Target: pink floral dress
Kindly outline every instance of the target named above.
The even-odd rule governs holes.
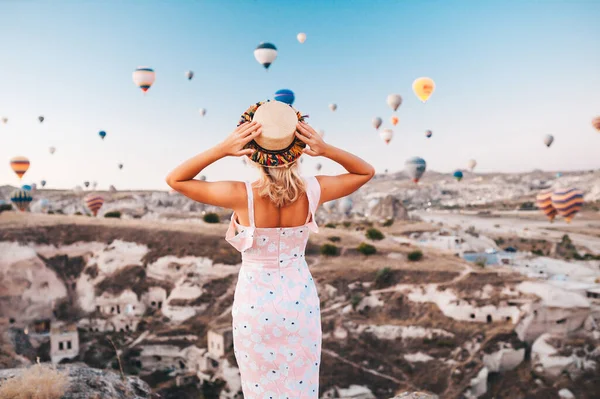
[[[250,226],[238,225],[234,212],[226,237],[227,241],[242,253],[242,266],[239,272],[232,310],[234,351],[240,371],[244,399],[285,399],[318,398],[319,388],[319,372],[322,338],[319,297],[304,254],[310,231],[319,231],[314,218],[320,196],[320,186],[315,177],[305,178],[309,209],[309,214],[304,225],[296,227],[272,228],[256,228],[254,222],[253,194],[250,183],[246,182]]]

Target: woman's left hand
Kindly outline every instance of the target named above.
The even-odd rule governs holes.
[[[302,141],[308,145],[309,147],[304,148],[303,152],[309,155],[314,156],[320,156],[324,155],[328,146],[321,137],[311,126],[304,122],[299,122],[297,125],[296,136]]]

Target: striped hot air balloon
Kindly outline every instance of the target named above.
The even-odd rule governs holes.
[[[22,189],[17,189],[11,193],[10,198],[12,202],[20,211],[24,212],[27,208],[33,199],[30,191]]]
[[[10,160],[10,165],[12,169],[17,175],[21,180],[23,176],[26,173],[29,168],[30,164],[30,162],[27,157],[22,156],[18,156],[13,158]]]
[[[551,197],[552,203],[558,214],[564,218],[567,223],[570,223],[574,216],[580,211],[583,204],[583,192],[576,188],[568,188],[564,189],[561,189],[554,192]]]
[[[545,191],[540,193],[536,197],[536,205],[546,216],[552,223],[557,214],[556,210],[552,204],[552,191]]]
[[[151,87],[155,80],[156,75],[154,69],[147,67],[138,67],[133,73],[133,80],[136,85],[141,88],[142,91],[145,92]]]
[[[89,194],[91,195],[86,196],[84,200],[87,207],[92,213],[95,217],[102,206],[104,202],[104,198],[102,196],[94,194]]]

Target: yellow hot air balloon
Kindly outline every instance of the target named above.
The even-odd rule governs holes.
[[[395,126],[396,126],[399,120],[400,119],[396,116],[392,116],[391,119],[391,123]]]
[[[425,77],[420,77],[413,82],[413,90],[418,98],[423,102],[427,101],[433,92],[435,88],[435,82],[431,78]]]
[[[20,180],[29,168],[30,164],[30,162],[27,157],[20,156],[19,156],[12,158],[10,161],[10,165],[12,169],[17,175]]]

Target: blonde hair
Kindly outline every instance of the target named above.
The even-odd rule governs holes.
[[[259,196],[267,198],[278,207],[294,203],[306,190],[304,181],[298,172],[297,162],[293,162],[290,166],[271,168],[264,167],[259,164],[252,162],[255,166],[259,168],[261,176],[256,186]]]

